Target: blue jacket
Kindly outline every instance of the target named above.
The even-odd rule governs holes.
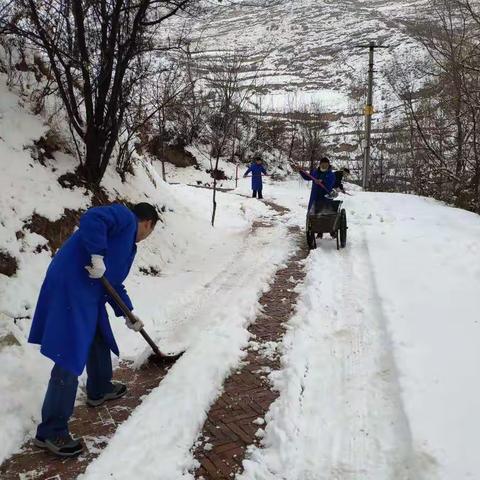
[[[302,177],[303,178],[308,181],[312,181],[312,187],[308,207],[308,211],[314,203],[325,199],[325,196],[331,192],[335,183],[335,174],[330,169],[325,172],[321,172],[318,168],[316,168],[310,171],[310,175],[317,179],[319,179],[323,181],[324,188],[318,185],[309,177],[302,171],[299,172]]]
[[[123,205],[115,205],[91,208],[81,217],[79,227],[56,253],[49,266],[40,292],[29,336],[29,343],[41,344],[41,352],[57,364],[76,375],[80,375],[85,366],[92,341],[98,327],[104,339],[114,353],[118,356],[119,352],[108,318],[105,305],[109,301],[118,317],[123,314],[106,293],[99,280],[89,278],[85,266],[90,264],[92,254],[103,255],[106,267],[105,276],[110,282],[130,309],[134,309],[123,284],[128,274],[136,253],[136,238],[138,222],[133,212]]]
[[[262,174],[268,174],[263,166],[254,162],[249,167],[245,173],[244,176],[248,175],[248,173],[252,172],[252,190],[257,191],[262,190],[263,183],[262,180]]]

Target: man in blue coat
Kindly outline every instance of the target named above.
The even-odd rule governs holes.
[[[308,181],[312,181],[312,187],[308,207],[308,212],[313,206],[317,210],[330,201],[328,197],[331,193],[335,183],[335,175],[332,170],[329,159],[327,157],[323,157],[320,161],[318,167],[314,169],[308,174],[304,171],[298,168],[301,177]]]
[[[258,194],[258,199],[263,199],[262,190],[263,189],[262,174],[267,175],[266,171],[262,164],[262,160],[260,156],[256,156],[255,160],[249,167],[243,176],[246,177],[250,172],[252,175],[252,197],[256,198]]]
[[[80,218],[79,227],[56,253],[49,266],[39,296],[29,336],[29,342],[41,345],[41,353],[55,362],[42,408],[42,421],[37,429],[35,445],[63,457],[73,456],[81,452],[83,448],[80,441],[71,437],[68,428],[68,421],[73,412],[79,376],[87,366],[87,403],[91,406],[98,406],[109,400],[118,398],[126,394],[126,386],[112,381],[112,365],[110,351],[119,356],[119,351],[107,316],[106,301],[112,306],[117,316],[123,316],[122,312],[106,292],[98,279],[105,276],[114,287],[128,307],[133,311],[133,306],[123,285],[136,254],[136,244],[149,236],[158,221],[156,208],[147,203],[139,203],[131,210],[122,204],[91,208]],[[137,317],[135,322],[126,321],[128,327],[138,332],[144,325]]]

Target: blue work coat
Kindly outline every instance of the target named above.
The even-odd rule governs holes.
[[[268,174],[263,166],[254,162],[249,167],[244,175],[245,177],[248,173],[252,172],[252,191],[258,191],[262,190],[263,185],[262,178],[262,174]]]
[[[138,222],[133,212],[122,204],[91,208],[80,219],[79,228],[62,246],[51,261],[42,285],[33,319],[28,342],[41,345],[41,352],[60,366],[76,375],[80,375],[85,366],[92,341],[98,328],[113,353],[120,355],[107,315],[106,302],[111,304],[117,316],[121,316],[122,312],[106,292],[98,279],[91,279],[85,269],[85,265],[90,265],[92,254],[103,255],[106,268],[105,276],[116,290],[129,308],[133,307],[123,284],[129,272],[136,253],[136,238]]]
[[[311,176],[322,181],[325,188],[316,184],[311,178],[301,171],[299,172],[302,177],[303,178],[308,181],[312,181],[312,187],[308,207],[308,212],[312,206],[315,202],[324,200],[326,195],[328,195],[332,190],[335,183],[335,174],[330,170],[323,172],[316,168],[309,172]]]

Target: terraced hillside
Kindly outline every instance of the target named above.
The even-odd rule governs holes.
[[[392,47],[377,56],[377,100],[388,97],[388,88],[382,77],[382,72],[395,55],[415,49],[415,43],[408,35],[405,21],[413,19],[422,5],[422,1],[388,0],[349,0],[341,2],[333,0],[241,0],[227,5],[223,2],[197,21],[194,32],[194,39],[201,45],[202,55],[213,55],[227,51],[237,51],[260,55],[269,52],[261,68],[260,78],[268,97],[266,104],[273,108],[280,108],[296,94],[300,99],[320,99],[331,111],[346,112],[352,83],[360,86],[365,84],[367,65],[367,51],[356,46],[372,40]]]

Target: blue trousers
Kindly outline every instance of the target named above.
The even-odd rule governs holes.
[[[55,364],[53,368],[42,408],[42,421],[37,429],[37,437],[44,440],[62,437],[69,435],[68,422],[73,412],[78,384],[78,377],[74,374]],[[112,391],[113,387],[111,382],[112,376],[112,366],[110,350],[98,330],[91,346],[86,366],[88,378],[86,387],[88,398],[97,399]]]

